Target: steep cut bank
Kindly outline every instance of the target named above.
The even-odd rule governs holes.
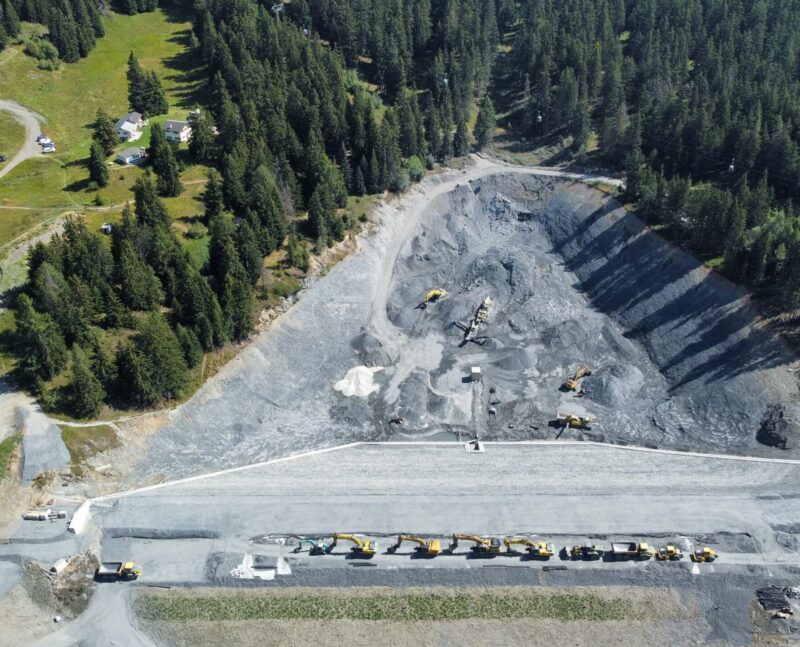
[[[360,238],[360,251],[336,266],[303,295],[302,299],[172,416],[168,425],[150,438],[130,481],[198,473],[355,441],[422,438],[567,439],[582,438],[708,451],[787,455],[757,442],[759,429],[773,407],[797,399],[796,380],[788,365],[792,359],[773,336],[759,329],[742,293],[648,231],[605,195],[580,183],[548,176],[554,171],[504,167],[480,158],[472,169],[429,178],[405,196],[382,206],[375,215],[380,227]],[[590,430],[564,429],[554,423],[558,413],[597,417]],[[585,364],[594,370],[581,384],[582,393],[559,390],[564,378]],[[464,342],[465,330],[486,296],[491,300],[486,319],[475,333],[475,341]],[[427,289],[446,288],[447,298],[420,308]],[[334,388],[370,372],[368,388]],[[483,381],[470,381],[471,367],[481,367]],[[772,415],[784,425],[793,419]]]
[[[760,328],[744,293],[653,233],[612,200],[585,185],[503,173],[467,185],[433,203],[418,232],[398,259],[387,309],[391,322],[415,339],[444,335],[441,363],[426,376],[418,374],[398,388],[403,393],[428,380],[427,408],[453,411],[460,378],[469,373],[470,365],[482,366],[483,386],[474,392],[483,401],[472,408],[471,425],[486,438],[551,437],[558,412],[599,418],[589,431],[564,433],[603,440],[711,451],[763,451],[761,425],[776,417],[774,410],[797,397],[796,377],[787,369],[792,359],[778,339]],[[485,296],[492,300],[489,318],[479,340],[464,345],[464,328]],[[420,425],[430,420],[418,397],[394,402],[399,412]],[[559,391],[563,379],[585,364],[594,370],[574,393]],[[440,303],[420,310],[412,307],[428,289],[439,285],[452,293]],[[780,418],[785,436],[794,433],[785,416]]]

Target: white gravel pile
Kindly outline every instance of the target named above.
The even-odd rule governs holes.
[[[374,374],[379,371],[383,370],[382,367],[373,367],[359,366],[350,370],[343,379],[334,384],[334,390],[341,392],[345,397],[366,397],[380,389],[380,386],[375,383]]]

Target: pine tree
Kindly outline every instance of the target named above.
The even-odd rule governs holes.
[[[155,405],[160,399],[160,395],[156,389],[150,373],[150,361],[135,348],[133,343],[124,340],[117,349],[116,363],[118,370],[117,386],[116,390],[122,400],[136,406],[142,407]]]
[[[329,219],[328,212],[325,206],[320,190],[316,190],[312,195],[308,205],[308,214],[309,234],[312,239],[317,241],[321,241],[324,246],[327,242],[328,234],[327,223]]]
[[[99,144],[105,156],[111,155],[118,141],[118,137],[116,133],[114,124],[110,117],[101,109],[97,112],[92,139]]]
[[[165,113],[169,110],[169,106],[157,75],[153,71],[144,71],[132,50],[129,55],[127,75],[129,104],[131,108],[149,117]]]
[[[31,298],[23,292],[17,300],[16,324],[17,328],[19,355],[22,359],[21,365],[24,371],[32,378],[38,378],[48,380],[58,374],[64,367],[67,361],[67,349],[63,338],[57,329],[55,323],[49,315],[40,313],[35,310]]]
[[[169,216],[163,203],[159,198],[148,174],[146,174],[136,180],[133,187],[135,203],[135,210],[137,222],[140,225],[151,228],[155,228],[160,225],[169,228],[171,224]]]
[[[204,207],[205,224],[207,225],[216,217],[221,215],[223,210],[223,192],[222,179],[218,172],[214,169],[209,169],[207,173],[207,182],[202,196],[202,200]]]
[[[133,51],[130,51],[128,59],[127,69],[128,93],[128,102],[132,109],[139,111],[146,115],[146,113],[143,107],[145,103],[143,83],[144,85],[144,72],[139,63]]]
[[[96,416],[101,407],[106,394],[101,383],[94,374],[87,357],[80,345],[74,344],[72,350],[72,360],[70,390],[71,409],[77,418],[90,418]]]
[[[468,154],[469,148],[468,134],[465,120],[461,115],[457,121],[456,130],[453,141],[453,151],[456,157],[460,157]]]
[[[363,170],[362,172],[363,162],[362,158],[362,163],[357,166],[354,176],[352,193],[357,196],[362,196],[366,194],[367,190]]]
[[[245,281],[237,277],[229,277],[231,281],[231,288],[230,292],[231,300],[228,306],[230,313],[232,324],[232,333],[231,337],[233,341],[241,341],[246,340],[252,330],[253,324],[253,315],[255,299],[252,286]]]
[[[189,153],[199,162],[204,163],[208,163],[214,160],[217,153],[216,137],[212,128],[212,124],[208,115],[205,111],[199,111],[197,112],[192,112],[189,117],[189,124],[192,129],[189,142]]]
[[[109,173],[104,152],[101,146],[97,141],[92,141],[90,149],[90,157],[88,163],[89,171],[91,180],[95,182],[98,186],[107,186],[109,178]]]
[[[131,242],[126,240],[122,244],[121,252],[117,268],[117,275],[120,286],[120,295],[124,303],[134,310],[152,310],[156,308],[162,303],[164,296],[161,284],[152,267],[140,259]]]
[[[193,330],[178,324],[175,330],[175,334],[183,352],[183,356],[188,368],[193,368],[199,364],[203,357],[203,350],[197,337]]]
[[[157,188],[160,195],[167,197],[174,197],[180,195],[183,191],[183,186],[180,179],[180,170],[171,145],[160,128],[154,128],[151,134],[150,159],[157,176]]]
[[[162,315],[158,313],[151,313],[144,321],[139,332],[133,340],[138,354],[145,360],[145,366],[149,373],[149,382],[152,386],[152,393],[156,394],[157,400],[168,399],[175,399],[180,397],[187,380],[187,368],[182,349],[175,335]]]
[[[481,100],[480,108],[475,128],[476,147],[480,150],[486,146],[492,141],[496,124],[496,118],[494,108],[491,100],[488,94]]]
[[[96,333],[90,338],[91,362],[91,369],[93,374],[98,380],[106,392],[108,392],[113,389],[117,378],[117,368],[115,362],[115,358],[107,353],[106,349],[102,343],[99,335]]]

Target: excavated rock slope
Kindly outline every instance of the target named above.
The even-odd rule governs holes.
[[[434,425],[442,414],[456,425],[462,377],[468,375],[470,365],[482,366],[483,386],[474,392],[484,400],[470,423],[486,438],[552,437],[551,422],[558,412],[598,417],[587,436],[614,441],[716,451],[758,451],[757,433],[774,406],[797,397],[796,379],[786,368],[791,359],[779,341],[758,326],[744,293],[650,231],[614,201],[584,185],[502,174],[462,187],[437,201],[397,261],[388,309],[390,321],[413,337],[445,334],[441,363],[427,375],[414,374],[399,390],[414,396],[392,403],[413,420]],[[451,322],[467,323],[485,295],[494,300],[482,346],[472,343],[462,346],[463,329]],[[582,381],[583,397],[558,390],[565,377],[584,364],[594,371]],[[413,309],[427,287],[446,287],[451,294],[442,302],[424,309]],[[427,400],[427,413],[418,404]]]
[[[490,439],[583,438],[706,451],[793,454],[797,443],[780,441],[796,428],[784,405],[798,399],[796,378],[789,368],[792,358],[777,339],[761,328],[743,293],[655,235],[606,195],[580,183],[476,167],[457,179],[430,178],[403,199],[384,206],[376,215],[381,227],[361,239],[361,251],[341,263],[305,293],[298,303],[172,416],[168,426],[148,441],[147,454],[132,473],[132,479],[206,471],[358,440],[480,437]],[[373,372],[375,388],[334,390],[357,367],[384,368]],[[478,332],[476,342],[464,343],[464,329],[485,297],[493,300],[486,323]],[[590,430],[561,429],[553,423],[558,413],[596,416]],[[585,364],[594,372],[581,382],[582,395],[559,390],[564,378]],[[419,307],[427,289],[446,288],[448,297],[423,309]],[[472,384],[469,377],[472,366],[480,366],[484,380]],[[790,448],[782,452],[766,444]]]

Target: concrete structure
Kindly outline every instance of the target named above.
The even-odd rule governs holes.
[[[192,130],[188,123],[183,121],[167,120],[164,124],[163,129],[166,139],[173,142],[182,143],[188,142],[191,135]]]
[[[116,159],[117,162],[123,165],[135,164],[140,163],[146,159],[146,152],[144,148],[129,148],[121,151],[117,154]]]
[[[117,135],[122,142],[130,142],[138,140],[143,135],[143,128],[147,125],[147,121],[141,113],[135,112],[131,112],[119,119],[115,124],[115,128]]]

